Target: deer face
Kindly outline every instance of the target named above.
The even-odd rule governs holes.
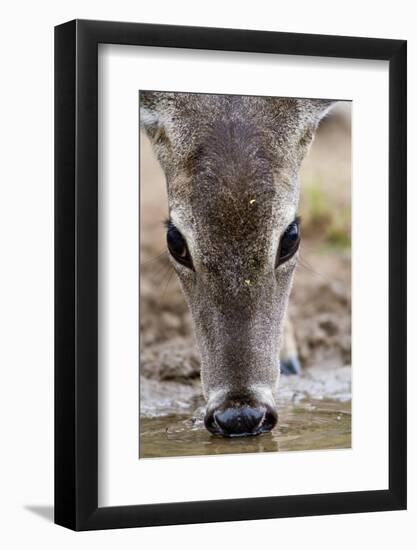
[[[279,379],[279,358],[283,321],[291,288],[300,240],[300,226],[296,215],[299,195],[298,171],[322,112],[328,108],[330,102],[317,100],[299,100],[172,93],[141,92],[141,122],[149,136],[166,175],[170,217],[167,226],[167,244],[170,256],[192,313],[197,341],[201,356],[201,376],[204,395],[207,401],[205,424],[210,433],[228,436],[254,435],[271,430],[277,421],[274,393]]]

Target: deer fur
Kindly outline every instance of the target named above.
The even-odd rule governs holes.
[[[140,96],[140,120],[166,176],[170,220],[181,233],[186,241],[194,266],[192,270],[172,260],[192,314],[197,342],[201,357],[201,377],[204,396],[207,401],[206,419],[221,411],[255,411],[261,409],[269,414],[270,421],[264,430],[252,431],[257,433],[271,429],[276,421],[275,391],[279,380],[279,360],[282,343],[284,322],[298,254],[275,269],[275,262],[282,235],[296,217],[300,191],[299,170],[320,121],[333,104],[327,100],[238,96],[141,91]],[[236,435],[248,435],[243,430]]]

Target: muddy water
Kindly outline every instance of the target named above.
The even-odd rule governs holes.
[[[199,385],[190,386],[172,383],[157,383],[149,385],[145,380],[141,385],[140,458],[228,454],[350,448],[351,440],[350,367],[336,369],[326,369],[312,368],[301,376],[283,377],[277,397],[279,418],[278,426],[270,433],[252,437],[230,439],[214,436],[208,433],[203,424],[204,405],[200,393]]]
[[[290,405],[280,409],[280,415],[284,420],[272,433],[251,437],[227,439],[210,435],[205,429],[202,421],[185,414],[170,415],[141,419],[140,458],[205,455],[251,453],[262,452],[349,448],[351,444],[351,426],[350,403],[342,403],[335,401],[311,401],[294,406]]]

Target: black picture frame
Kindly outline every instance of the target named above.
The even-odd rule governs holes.
[[[55,27],[55,523],[76,530],[85,530],[255,519],[394,510],[406,509],[406,40],[396,40],[210,28],[204,28],[96,21],[74,20]],[[328,57],[383,60],[389,63],[389,489],[383,490],[160,504],[110,507],[98,507],[98,313],[98,45],[103,43]]]

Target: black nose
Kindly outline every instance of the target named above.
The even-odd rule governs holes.
[[[277,415],[275,411],[264,406],[257,408],[249,406],[244,406],[239,408],[233,407],[227,408],[223,410],[217,410],[206,416],[205,423],[208,430],[214,434],[232,437],[255,435],[269,431],[274,427],[277,421]]]

